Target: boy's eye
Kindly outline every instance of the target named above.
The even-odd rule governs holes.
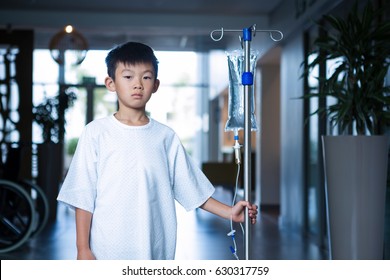
[[[150,76],[144,76],[144,79],[152,79],[152,77]]]
[[[133,77],[131,76],[127,76],[127,75],[123,77],[126,79],[131,79]]]

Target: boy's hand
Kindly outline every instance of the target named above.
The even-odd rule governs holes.
[[[258,211],[257,210],[257,206],[247,201],[238,201],[232,208],[232,220],[235,222],[244,222],[245,220],[245,208],[248,208],[249,218],[252,224],[256,224],[257,215]]]
[[[199,207],[209,212],[217,215],[226,219],[231,219],[235,222],[245,222],[245,208],[248,208],[249,217],[252,224],[256,224],[257,212],[257,206],[246,201],[239,201],[232,207],[222,203],[210,197],[204,204]]]

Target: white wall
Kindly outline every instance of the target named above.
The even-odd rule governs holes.
[[[300,77],[300,65],[303,60],[303,40],[302,36],[296,36],[285,43],[283,48],[281,62],[281,164],[281,212],[280,221],[283,226],[288,226],[296,228],[303,226],[304,214],[304,179],[303,172],[304,168],[303,151],[303,131],[304,127],[303,102],[301,99],[295,99],[303,95],[303,83]]]
[[[278,206],[280,203],[280,67],[277,63],[276,65],[261,65],[260,69],[261,75],[261,105],[260,128],[258,134],[260,141],[260,145],[261,149],[260,154],[260,179],[260,201],[262,206],[267,205]],[[256,180],[256,184],[258,184],[258,180]]]

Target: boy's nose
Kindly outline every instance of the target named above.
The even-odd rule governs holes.
[[[142,84],[141,79],[136,79],[133,87],[135,88],[133,89],[142,89],[143,88]]]

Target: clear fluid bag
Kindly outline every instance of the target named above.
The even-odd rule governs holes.
[[[237,132],[239,130],[244,129],[244,121],[245,117],[244,106],[244,87],[242,84],[242,75],[245,71],[244,50],[235,50],[230,52],[226,52],[228,60],[229,74],[229,86],[228,109],[228,119],[225,126],[225,131],[233,131]],[[252,84],[249,89],[251,110],[250,114],[251,124],[251,131],[257,131],[257,124],[254,112],[255,112],[254,91],[254,87]],[[250,70],[254,76],[256,63],[258,55],[258,51],[254,50],[251,50],[250,59]]]

